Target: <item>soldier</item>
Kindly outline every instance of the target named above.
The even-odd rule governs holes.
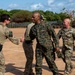
[[[40,16],[41,18],[41,16],[39,12],[34,12],[32,16],[32,21],[36,24],[31,28],[30,33],[30,35],[29,33],[31,40],[32,40],[36,38],[37,43],[36,48],[36,66],[35,67],[36,75],[42,75],[42,60],[44,56],[49,67],[53,74],[54,75],[62,75],[60,74],[59,74],[58,69],[56,65],[52,56],[53,51],[53,47],[51,37],[52,37],[55,43],[56,49],[58,52],[59,50],[58,45],[58,41],[54,30],[53,27],[52,29],[50,25],[43,23],[45,22],[42,23]]]
[[[5,61],[4,56],[2,51],[3,45],[5,41],[7,38],[13,43],[17,45],[19,44],[19,40],[13,36],[13,35],[12,31],[9,30],[6,25],[10,23],[10,16],[6,14],[2,14],[1,17],[0,30],[0,75],[4,75],[5,71]]]
[[[33,56],[34,54],[32,45],[33,41],[30,39],[29,35],[31,27],[35,24],[34,23],[30,23],[32,24],[29,24],[24,35],[24,38],[21,38],[21,40],[23,43],[23,47],[27,61],[26,62],[24,73],[24,75],[34,75],[32,68]]]
[[[59,31],[57,35],[59,38],[60,40],[61,36],[63,41],[63,46],[62,53],[64,57],[65,58],[62,58],[65,63],[65,70],[64,75],[69,75],[71,71],[71,70],[73,67],[71,61],[72,56],[73,52],[74,43],[75,35],[75,29],[71,27],[70,22],[71,24],[71,20],[69,18],[65,18],[63,24],[64,27]]]

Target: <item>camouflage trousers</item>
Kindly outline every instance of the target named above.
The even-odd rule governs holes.
[[[73,52],[73,50],[64,50],[66,49],[62,50],[62,52],[64,56],[63,60],[65,63],[65,70],[64,74],[67,75],[69,75],[73,66],[71,60]]]
[[[2,50],[0,53],[0,75],[4,75],[5,71],[5,61],[4,56]]]
[[[36,50],[36,66],[35,67],[36,75],[42,75],[42,61],[44,57],[48,65],[50,70],[52,71],[53,75],[58,75],[58,69],[54,61],[54,59],[52,55],[52,53],[53,53],[51,48],[49,46],[48,50],[46,50],[43,48],[41,48],[37,47]],[[42,53],[42,51],[43,51],[43,52]]]
[[[23,46],[26,58],[27,59],[24,72],[24,75],[29,75],[33,73],[32,67],[33,57],[33,51],[32,44],[29,44],[23,43]]]

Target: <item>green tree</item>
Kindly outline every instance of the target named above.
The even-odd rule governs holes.
[[[11,15],[12,15],[22,10],[18,9],[13,9],[15,10],[11,10],[9,11]]]
[[[13,14],[12,19],[14,22],[27,22],[31,21],[31,17],[32,13],[30,11],[24,10],[22,10],[18,12]]]
[[[59,15],[62,21],[65,20],[63,19],[68,17],[69,19],[70,15],[66,13],[59,13]]]
[[[10,16],[10,13],[6,10],[0,9],[0,15],[5,14],[9,14]]]
[[[61,21],[61,16],[60,18],[59,14],[55,13],[55,17],[54,15],[55,19],[55,21]]]
[[[54,13],[50,11],[46,11],[45,14],[45,18],[46,16],[47,21],[52,21],[56,18],[54,18]]]

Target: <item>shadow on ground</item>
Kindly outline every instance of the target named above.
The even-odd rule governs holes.
[[[9,72],[14,74],[15,75],[22,75],[24,73],[20,70],[18,69],[25,69],[21,67],[17,67],[13,66],[16,64],[10,63],[6,65],[6,72]]]
[[[44,65],[42,65],[42,69],[46,70],[51,72],[48,66]],[[59,72],[64,72],[64,70],[59,70]],[[33,64],[33,67],[35,67],[35,64]]]
[[[46,70],[50,71],[49,67],[45,65],[42,65],[42,68]],[[64,72],[64,70],[59,70],[59,72]]]

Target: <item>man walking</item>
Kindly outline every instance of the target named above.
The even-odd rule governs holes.
[[[59,31],[57,35],[59,38],[60,40],[61,36],[63,41],[63,46],[62,53],[64,57],[65,58],[62,58],[65,63],[65,70],[64,75],[70,75],[70,73],[73,67],[71,61],[72,56],[73,52],[74,43],[75,35],[75,29],[71,27],[71,20],[69,18],[65,18],[63,24],[64,27]]]
[[[36,66],[35,67],[36,75],[42,75],[42,60],[44,56],[49,67],[53,74],[54,75],[60,75],[58,71],[58,69],[55,63],[52,54],[53,56],[53,47],[51,38],[52,36],[54,43],[55,41],[56,50],[59,50],[58,46],[58,42],[54,29],[53,31],[53,27],[52,29],[51,26],[47,24],[46,25],[43,21],[42,23],[40,16],[41,17],[40,13],[38,12],[34,12],[32,16],[32,21],[36,24],[31,28],[30,35],[31,40],[35,39],[35,37],[37,42],[36,49]]]

